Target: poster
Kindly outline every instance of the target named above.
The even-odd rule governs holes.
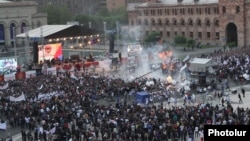
[[[62,60],[62,43],[56,43],[54,44],[47,44],[43,46],[41,45],[38,46],[39,50],[38,51],[38,60],[39,62],[43,62],[43,60],[49,60],[51,61],[53,59],[57,59]]]

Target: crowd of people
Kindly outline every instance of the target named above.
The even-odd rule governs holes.
[[[201,103],[197,105],[185,105],[181,106],[175,105],[162,105],[162,99],[167,99],[173,95],[179,94],[178,90],[174,92],[165,87],[161,80],[157,80],[153,78],[141,78],[128,82],[110,75],[88,74],[84,73],[74,78],[64,73],[58,73],[57,75],[47,74],[25,79],[17,80],[13,80],[6,82],[0,82],[1,87],[8,83],[8,88],[0,90],[0,116],[7,120],[2,122],[7,122],[12,128],[21,127],[22,131],[22,141],[41,140],[45,141],[50,140],[59,140],[80,141],[84,140],[115,141],[124,141],[128,140],[139,141],[147,141],[190,140],[197,138],[204,139],[203,131],[204,125],[210,124],[223,125],[250,125],[250,110],[242,108],[234,108],[228,103],[223,106],[218,105],[214,106],[207,103]],[[219,67],[218,76],[223,72],[228,72],[229,76],[234,75],[236,72],[240,74],[249,70],[248,59],[247,54],[241,55],[234,51],[235,56],[229,52],[219,56],[219,53],[212,54],[214,58],[221,61],[221,66],[226,65],[230,67]],[[160,95],[163,97],[157,102],[161,102],[157,106],[153,104],[145,105],[138,105],[135,100],[130,101],[128,97],[138,91],[147,91],[152,94]],[[97,97],[115,98],[115,104],[109,103],[109,101],[101,104],[97,101]],[[17,97],[24,94],[25,98],[20,101],[11,101],[10,96]],[[149,80],[154,82],[154,85],[146,85]],[[246,49],[241,49],[242,53],[246,53]],[[224,69],[230,69],[225,71]]]

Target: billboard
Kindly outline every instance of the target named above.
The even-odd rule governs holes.
[[[1,59],[0,57],[0,74],[9,74],[15,72],[16,72],[17,64],[17,59],[15,58],[3,58]]]
[[[40,62],[42,61],[43,63],[43,60],[48,60],[57,59],[62,60],[62,43],[56,43],[52,44],[40,45],[37,47],[39,48],[38,51],[38,61]]]

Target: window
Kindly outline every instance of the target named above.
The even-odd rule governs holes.
[[[216,39],[220,40],[218,39],[220,39],[220,35],[219,32],[216,32]]]
[[[160,18],[158,21],[158,23],[161,27],[162,26],[162,22]]]
[[[145,25],[148,25],[148,21],[146,20],[144,21]]]
[[[167,37],[170,37],[170,33],[171,32],[167,31]]]
[[[161,30],[160,33],[161,37],[163,34]]]
[[[226,7],[224,5],[222,8],[222,13],[225,14],[226,12]]]
[[[202,32],[198,32],[198,38],[202,39]]]
[[[177,36],[177,31],[174,32],[175,36]]]
[[[155,21],[156,20],[152,19],[151,24],[154,25],[155,25]]]
[[[193,32],[190,32],[190,36],[189,34],[190,38],[193,38]]]
[[[177,25],[177,21],[175,19],[173,22],[173,25]]]
[[[185,37],[185,32],[182,32],[182,36]]]
[[[214,26],[219,26],[219,20],[215,20]]]
[[[207,20],[206,22],[206,26],[210,26],[210,20]]]
[[[144,10],[144,15],[147,16],[148,16],[148,11],[146,10]]]
[[[166,20],[166,25],[169,25],[169,20]]]
[[[211,38],[210,33],[211,32],[207,32],[207,38],[210,39]]]
[[[181,25],[183,25],[184,27],[185,23],[185,20],[182,19],[181,21]]]
[[[193,21],[191,20],[189,20],[189,25],[192,26],[193,26]]]
[[[236,13],[239,13],[240,11],[240,6],[236,6]]]
[[[134,25],[134,21],[132,19],[131,24],[133,27]]]
[[[205,12],[206,14],[210,14],[210,8],[205,8]]]
[[[160,9],[157,10],[158,14],[158,15],[162,15],[162,10]]]
[[[151,15],[155,16],[153,15],[155,15],[155,10],[151,10]]]
[[[149,31],[146,31],[146,35],[149,35]]]
[[[201,26],[201,20],[198,20],[197,23],[198,26]]]

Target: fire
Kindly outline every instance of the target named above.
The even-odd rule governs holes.
[[[172,83],[173,81],[172,77],[170,76],[168,76],[166,80],[167,80],[167,83]]]
[[[172,51],[162,51],[164,52],[159,52],[158,55],[160,59],[166,60],[167,58],[172,56]]]

